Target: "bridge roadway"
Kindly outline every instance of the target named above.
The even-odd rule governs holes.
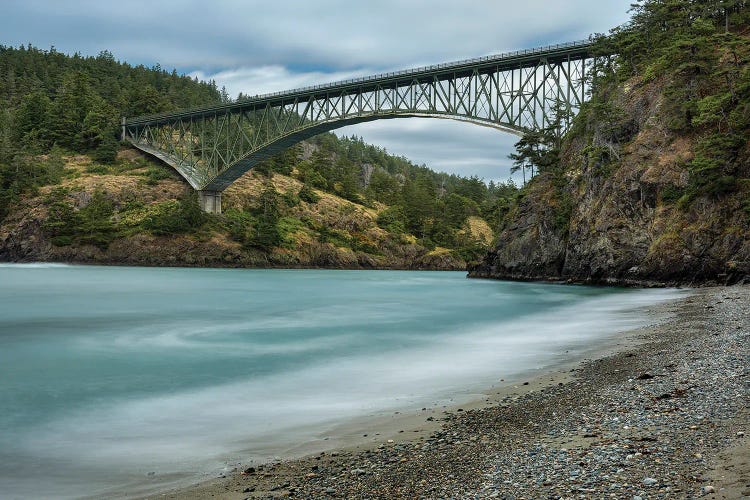
[[[122,139],[174,167],[200,194],[202,209],[220,214],[222,191],[253,166],[298,142],[323,132],[371,120],[410,117],[449,118],[491,127],[516,134],[529,130],[557,126],[564,128],[586,98],[586,77],[595,63],[593,41],[580,41],[418,68],[255,96],[238,102],[122,120]],[[558,116],[562,110],[565,120],[561,123]]]

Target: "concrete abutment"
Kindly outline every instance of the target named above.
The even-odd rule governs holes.
[[[221,191],[202,191],[198,191],[200,208],[205,212],[212,214],[221,214]]]

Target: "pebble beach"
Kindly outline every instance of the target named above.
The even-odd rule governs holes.
[[[749,498],[750,490],[750,286],[698,288],[685,299],[659,306],[652,315],[667,318],[633,332],[616,348],[595,355],[573,367],[567,367],[487,393],[483,400],[458,408],[433,409],[394,420],[390,432],[379,432],[337,449],[318,452],[301,458],[264,464],[239,464],[221,477],[150,497],[155,498],[465,498],[529,499],[536,498],[611,498],[640,500],[662,498]]]

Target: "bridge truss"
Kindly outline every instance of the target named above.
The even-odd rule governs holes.
[[[586,77],[594,63],[591,42],[583,41],[407,70],[252,97],[246,100],[210,107],[122,120],[122,138],[141,150],[157,157],[173,167],[199,192],[204,210],[217,213],[221,211],[221,192],[256,164],[303,140],[321,133],[349,125],[373,120],[409,117],[449,118],[495,128],[519,135],[525,131],[543,129],[560,122],[556,114],[562,112],[564,129],[586,98]]]

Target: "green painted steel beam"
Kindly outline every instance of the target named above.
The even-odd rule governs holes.
[[[205,206],[220,207],[220,193],[235,180],[255,165],[300,141],[321,133],[352,124],[381,119],[421,117],[461,120],[518,134],[555,123],[554,110],[561,107],[573,114],[584,101],[587,67],[593,60],[593,43],[576,42],[548,47],[437,65],[258,96],[246,101],[153,116],[122,120],[122,137],[138,148],[170,164],[196,189],[204,193]]]
[[[568,58],[577,59],[592,57],[594,43],[588,40],[580,41],[483,57],[462,61],[446,63],[320,85],[255,96],[241,103],[232,103],[126,119],[128,126],[147,123],[166,123],[180,118],[210,116],[218,112],[244,110],[253,110],[267,105],[276,106],[281,105],[286,99],[317,96],[323,93],[347,92],[360,93],[373,91],[379,86],[386,86],[390,84],[406,84],[411,81],[427,82],[436,77],[443,82],[470,75],[475,71],[489,73],[524,67],[534,67],[541,58],[545,58],[552,63],[567,62]]]

